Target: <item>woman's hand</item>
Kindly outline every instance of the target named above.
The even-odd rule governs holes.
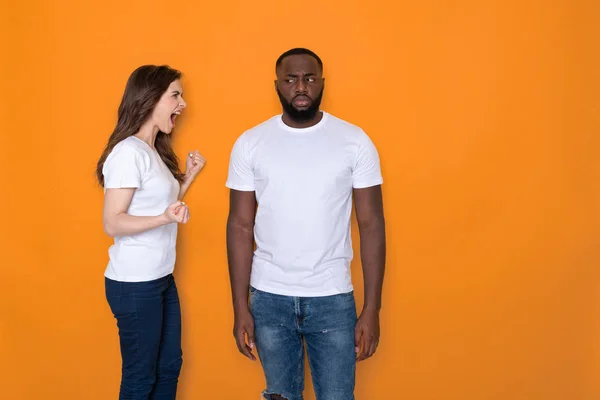
[[[178,201],[168,206],[163,215],[170,223],[182,223],[184,224],[188,222],[190,216],[189,211],[187,204],[181,201]]]
[[[204,166],[207,160],[196,150],[189,153],[186,162],[186,166],[185,179],[190,182],[194,180],[196,176]]]

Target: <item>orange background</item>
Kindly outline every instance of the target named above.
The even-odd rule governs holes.
[[[273,86],[275,59],[292,46],[308,46],[324,59],[327,85],[323,109],[364,128],[379,148],[382,162],[389,251],[382,315],[382,341],[376,357],[358,365],[357,400],[595,400],[600,398],[600,139],[600,3],[595,0],[519,1],[327,0],[318,2],[258,1],[95,1],[2,1],[2,87],[0,165],[1,208],[0,397],[4,399],[117,399],[120,359],[116,326],[104,297],[103,276],[110,241],[101,226],[102,191],[94,181],[94,167],[116,119],[116,111],[127,77],[139,64],[165,63],[182,70],[188,107],[175,132],[175,147],[182,160],[189,149],[199,148],[209,162],[187,198],[193,218],[180,232],[177,273],[184,318],[184,363],[178,399],[257,399],[264,384],[261,367],[242,358],[234,344],[225,245],[228,192],[224,185],[230,149],[235,139],[246,129],[281,111]],[[352,265],[359,306],[362,302],[362,277],[358,260]],[[314,399],[308,384],[306,399]]]

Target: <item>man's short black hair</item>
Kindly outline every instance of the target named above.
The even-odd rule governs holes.
[[[321,60],[317,54],[310,50],[305,48],[293,48],[280,55],[276,62],[276,70],[281,64],[284,59],[289,56],[296,55],[307,55],[311,56],[316,59],[320,69],[323,70],[323,64]]]

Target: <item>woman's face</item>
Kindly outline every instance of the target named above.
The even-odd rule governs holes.
[[[162,132],[166,134],[170,134],[175,126],[175,120],[177,117],[187,105],[182,96],[183,92],[182,86],[180,80],[174,80],[163,94],[154,109],[151,117],[154,125]]]

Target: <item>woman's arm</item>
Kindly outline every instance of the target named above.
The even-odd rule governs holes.
[[[181,200],[183,199],[186,193],[200,171],[205,165],[206,161],[202,155],[196,150],[196,151],[189,153],[186,162],[186,171],[184,180],[181,184],[178,199]]]
[[[127,212],[136,188],[120,188],[118,189],[107,189],[105,195],[103,213],[103,224],[105,232],[112,237],[133,235],[161,226],[171,223],[187,223],[188,215],[187,205],[180,201],[173,203],[162,214],[155,216],[130,216]]]

